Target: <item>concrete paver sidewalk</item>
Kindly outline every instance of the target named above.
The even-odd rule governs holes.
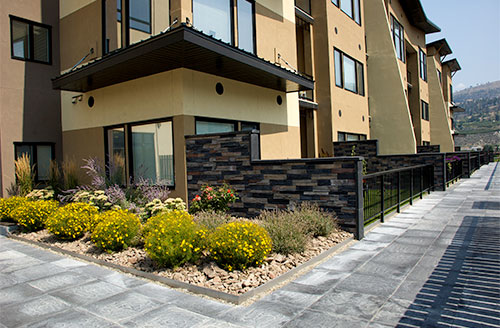
[[[479,170],[469,179],[462,180],[445,192],[435,192],[371,231],[364,240],[356,243],[344,252],[330,259],[298,279],[247,307],[229,305],[184,293],[94,265],[68,258],[0,236],[0,327],[177,327],[367,327],[500,327],[500,168],[496,171],[497,163],[490,163]]]

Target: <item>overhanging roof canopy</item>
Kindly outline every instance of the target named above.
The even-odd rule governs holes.
[[[459,106],[455,105],[452,105],[454,106],[450,106],[452,107],[450,108],[452,112],[465,112],[465,109]]]
[[[437,50],[439,51],[440,56],[444,56],[448,55],[452,53],[452,51],[449,45],[446,40],[447,39],[441,39],[427,44],[427,48],[433,47]]]
[[[427,18],[422,6],[420,0],[401,0],[401,3],[411,23],[422,30],[427,34],[432,33],[439,32],[442,30]]]
[[[451,72],[455,72],[461,70],[461,68],[459,64],[457,59],[452,59],[443,63],[443,65],[448,65],[450,69]]]
[[[179,68],[186,68],[285,92],[293,92],[314,89],[314,81],[310,78],[293,72],[206,35],[182,24],[177,28],[142,41],[124,49],[120,49],[84,66],[53,79],[53,88],[68,91],[85,92],[143,77]]]

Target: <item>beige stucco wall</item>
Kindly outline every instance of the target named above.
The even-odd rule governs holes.
[[[451,129],[451,125],[449,113],[449,107],[444,98],[437,71],[438,67],[442,70],[439,59],[439,54],[436,55],[429,58],[428,63],[428,72],[429,94],[430,129],[431,141],[433,145],[439,144],[441,152],[454,152],[454,142]]]
[[[59,34],[58,22],[59,10],[58,2],[43,1],[27,0],[23,1],[0,1],[0,8],[0,70],[0,196],[7,196],[6,190],[15,180],[14,162],[15,158],[15,151],[14,142],[51,142],[55,144],[56,158],[61,157],[61,138],[60,129],[61,125],[59,107],[60,96],[58,91],[52,90],[50,78],[58,74],[59,68],[58,48]],[[52,26],[53,52],[51,65],[31,62],[11,58],[11,31],[9,14],[36,22]]]
[[[367,40],[368,68],[369,101],[371,120],[371,139],[379,139],[379,152],[383,154],[416,153],[416,140],[413,129],[407,98],[405,94],[406,81],[401,78],[403,75],[401,71],[400,61],[397,57],[392,38],[389,17],[383,0],[364,1],[365,23],[365,28]]]

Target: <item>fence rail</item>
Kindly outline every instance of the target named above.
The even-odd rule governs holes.
[[[401,205],[408,202],[412,204],[415,197],[422,198],[424,193],[433,190],[434,186],[434,167],[431,165],[419,165],[410,167],[374,173],[363,176],[363,193],[364,221],[365,225],[379,219],[383,222],[385,214],[395,210],[400,213]]]
[[[447,186],[451,183],[457,180],[463,176],[464,168],[463,170],[464,165],[463,161],[459,159],[460,160],[452,160],[447,162],[446,165],[446,182]]]

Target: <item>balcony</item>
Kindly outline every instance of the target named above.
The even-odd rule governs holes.
[[[284,92],[293,92],[310,90],[314,89],[314,82],[311,78],[298,74],[213,38],[185,25],[181,25],[173,30],[157,35],[128,47],[108,54],[73,71],[68,72],[52,80],[54,89],[80,92],[86,92],[143,77],[180,68],[185,68]]]

